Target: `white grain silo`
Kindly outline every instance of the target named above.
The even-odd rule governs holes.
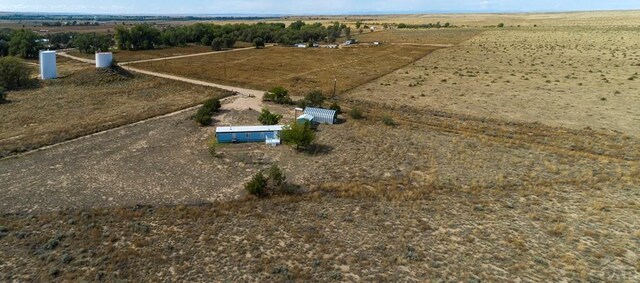
[[[56,55],[56,51],[50,51],[40,51],[39,55],[40,65],[40,70],[42,80],[53,79],[57,77]]]
[[[96,53],[95,56],[96,68],[107,68],[111,67],[113,59],[113,56],[111,52],[102,52],[100,53]]]

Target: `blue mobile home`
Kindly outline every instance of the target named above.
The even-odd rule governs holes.
[[[268,140],[279,139],[280,132],[282,131],[283,127],[282,125],[274,125],[270,126],[249,126],[227,127],[216,127],[216,135],[218,143],[234,143],[257,142],[264,142]]]

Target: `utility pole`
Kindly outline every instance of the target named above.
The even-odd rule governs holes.
[[[227,51],[225,51],[224,54],[224,78],[226,81],[227,77]]]
[[[333,98],[335,98],[336,94],[337,78],[334,78],[334,83],[333,94]]]

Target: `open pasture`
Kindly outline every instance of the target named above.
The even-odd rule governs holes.
[[[457,46],[439,50],[412,64],[356,89],[344,96],[401,105],[413,105],[482,117],[490,117],[513,121],[531,121],[577,129],[587,127],[619,131],[634,135],[640,134],[640,34],[630,28],[559,27],[555,28],[521,28],[488,30]]]
[[[337,92],[345,91],[367,82],[408,64],[437,49],[437,47],[421,46],[360,46],[338,49],[275,47],[218,54],[156,62],[150,62],[130,65],[138,68],[206,81],[265,90],[279,85],[288,89],[294,94],[302,94],[308,91],[319,88],[326,94],[332,94],[334,85],[334,79],[337,79]]]

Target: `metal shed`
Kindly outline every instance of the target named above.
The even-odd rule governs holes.
[[[328,124],[334,124],[337,120],[337,111],[335,110],[326,109],[320,108],[308,107],[304,109],[304,114],[307,114],[313,116],[313,122],[315,123]]]
[[[226,127],[216,127],[216,138],[219,143],[229,143],[258,142],[264,142],[267,140],[279,139],[280,132],[282,131],[283,127],[282,125],[274,125],[270,126],[248,126]]]

